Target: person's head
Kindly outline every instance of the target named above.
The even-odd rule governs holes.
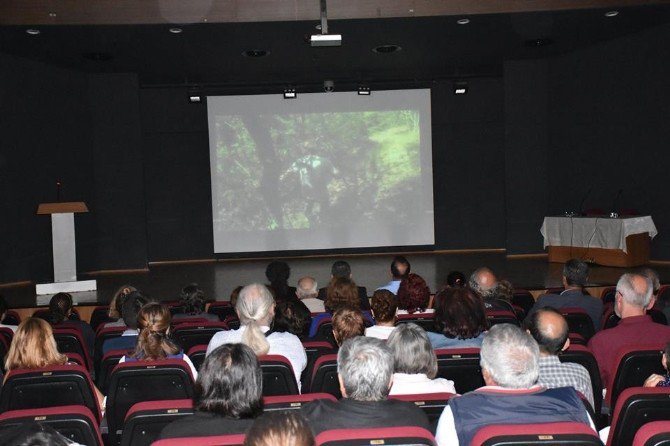
[[[639,273],[649,278],[652,284],[652,296],[647,308],[652,308],[656,305],[658,294],[660,290],[660,280],[658,275],[656,271],[650,268],[642,268]],[[660,308],[662,309],[666,306],[666,302],[660,302]]]
[[[385,289],[379,289],[374,292],[370,303],[371,309],[376,322],[379,323],[394,323],[398,306],[398,300],[396,295]]]
[[[236,286],[232,291],[230,297],[230,304],[234,309],[236,306],[240,291],[243,289],[243,286]]]
[[[470,339],[478,336],[488,328],[488,323],[483,302],[481,298],[472,289],[466,288],[448,288],[441,291],[435,296],[434,303],[434,321],[436,330],[449,338]]]
[[[505,300],[511,303],[514,295],[514,288],[512,284],[509,280],[504,279],[499,281],[497,286],[496,293],[497,298]]]
[[[359,336],[345,341],[339,349],[337,360],[337,368],[341,391],[343,396],[357,401],[379,401],[387,399],[392,382],[394,365],[393,354],[384,341],[371,337]]]
[[[668,342],[665,347],[664,352],[662,358],[662,364],[666,371],[668,370],[668,360],[670,357],[670,342]]]
[[[408,260],[403,256],[395,256],[392,261],[390,266],[391,274],[394,280],[401,280],[407,275],[411,272],[411,266]]]
[[[7,371],[16,369],[29,368],[27,369],[41,368],[53,365],[63,365],[67,360],[66,356],[59,353],[57,347],[50,324],[41,318],[31,317],[24,320],[18,327],[11,344],[5,360],[5,367]]]
[[[282,261],[273,261],[267,265],[265,273],[267,278],[271,284],[286,284],[290,276],[290,267],[286,262]]]
[[[417,374],[424,374],[431,379],[435,378],[438,369],[436,355],[424,329],[413,323],[404,323],[398,325],[391,333],[387,340],[388,347],[392,350],[394,358],[394,373]]]
[[[139,291],[131,291],[124,299],[121,308],[121,316],[126,326],[130,329],[138,329],[138,315],[142,307],[149,302],[149,299]]]
[[[183,287],[180,294],[180,304],[185,314],[200,314],[204,312],[205,308],[206,300],[204,291],[194,282]]]
[[[616,285],[615,307],[615,313],[622,318],[644,314],[646,309],[651,302],[653,287],[651,280],[647,277],[640,274],[631,273],[627,273],[622,275]]]
[[[245,437],[244,446],[314,446],[314,437],[306,421],[298,411],[271,411],[266,412],[255,420]]]
[[[560,312],[550,307],[544,307],[529,316],[526,320],[524,326],[535,340],[538,344],[541,354],[556,355],[569,347],[569,330],[567,322]]]
[[[465,287],[467,280],[465,276],[462,272],[458,271],[453,271],[448,274],[447,279],[447,286],[452,287]]]
[[[258,283],[245,286],[240,292],[235,308],[241,325],[247,326],[242,336],[242,342],[250,347],[258,355],[265,355],[269,350],[269,344],[261,327],[269,327],[273,322],[275,311],[275,302],[273,297],[267,287]]]
[[[171,314],[168,307],[154,301],[143,306],[138,313],[137,318],[138,327],[140,331],[138,337],[136,348],[133,356],[139,359],[150,360],[155,360],[164,359],[167,355],[179,353],[179,349],[168,337],[171,320]]]
[[[330,282],[327,289],[326,298],[324,305],[326,310],[327,311],[332,313],[341,307],[351,307],[356,308],[360,306],[357,286],[351,279],[347,278],[334,277]]]
[[[351,278],[351,268],[347,261],[339,260],[334,262],[331,268],[331,277]]]
[[[318,295],[318,283],[314,278],[310,277],[303,277],[297,282],[296,293],[297,297],[300,299],[316,298]]]
[[[526,389],[532,387],[537,381],[539,374],[539,347],[533,338],[526,332],[513,324],[496,324],[485,334],[480,353],[480,363],[484,380],[487,385],[497,385],[505,388],[516,389]]]
[[[412,313],[425,310],[428,306],[430,298],[430,290],[424,279],[416,273],[409,273],[400,283],[397,294],[398,300],[398,308],[409,311],[407,313]]]
[[[363,336],[365,332],[365,324],[361,309],[342,307],[335,311],[332,317],[333,335],[338,345],[342,345],[342,343],[348,339],[358,336]]]
[[[0,295],[0,321],[1,323],[4,319],[9,307],[3,295]]]
[[[0,434],[0,444],[16,446],[68,446],[74,443],[61,434],[48,424],[33,421],[29,421],[4,429]]]
[[[588,264],[582,260],[576,259],[570,259],[564,265],[562,274],[564,279],[564,286],[569,287],[583,287],[587,284],[589,271]]]
[[[201,366],[194,388],[194,408],[200,411],[212,413],[232,419],[254,418],[262,413],[263,407],[262,393],[263,385],[262,371],[258,359],[252,349],[241,343],[235,344],[224,344],[213,350],[205,359]]]
[[[49,321],[52,323],[59,323],[68,319],[72,311],[73,301],[71,294],[63,292],[54,295],[49,302]]]
[[[121,318],[122,312],[122,306],[125,299],[130,293],[137,290],[136,288],[130,285],[123,285],[117,289],[112,298],[109,305],[108,315],[110,318],[117,319]]]
[[[474,271],[471,275],[468,282],[469,287],[477,293],[483,298],[495,297],[498,282],[494,273],[488,267],[482,267]]]
[[[275,309],[274,326],[273,324],[274,331],[291,333],[302,339],[308,337],[312,319],[310,311],[302,302],[295,300],[288,300],[277,304]]]

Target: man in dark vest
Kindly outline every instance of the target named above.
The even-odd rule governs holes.
[[[508,324],[496,324],[485,336],[481,349],[481,365],[485,386],[459,397],[452,398],[440,417],[436,433],[436,438],[439,445],[469,445],[479,429],[488,425],[560,422],[581,422],[595,427],[577,393],[572,387],[545,389],[536,385],[539,372],[539,347],[531,336],[514,325]]]

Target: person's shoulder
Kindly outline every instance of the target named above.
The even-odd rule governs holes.
[[[302,343],[296,335],[289,332],[273,332],[268,336],[268,340],[271,340],[275,342],[281,341],[282,342],[296,343],[302,345]]]
[[[307,417],[314,415],[319,416],[323,411],[327,411],[336,410],[339,406],[339,401],[335,401],[327,399],[317,399],[303,405],[300,410],[303,415]]]

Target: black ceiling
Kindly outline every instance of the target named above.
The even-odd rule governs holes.
[[[589,9],[509,14],[470,15],[470,24],[458,25],[455,16],[348,20],[329,21],[330,32],[343,34],[343,46],[331,48],[312,48],[304,41],[307,35],[319,32],[314,28],[318,21],[197,24],[183,26],[180,34],[169,33],[170,25],[39,26],[40,35],[28,35],[25,26],[0,26],[0,51],[86,72],[136,72],[144,85],[168,85],[191,84],[242,86],[270,84],[312,84],[327,79],[343,82],[423,81],[442,78],[499,75],[505,59],[539,58],[552,56],[670,22],[670,4],[620,8],[617,17],[605,17],[606,10]],[[382,44],[398,44],[403,50],[390,54],[377,54],[371,49]],[[260,58],[251,58],[241,54],[248,49],[268,50],[270,55]],[[541,38],[546,45],[533,44]]]

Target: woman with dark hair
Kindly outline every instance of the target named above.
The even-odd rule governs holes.
[[[185,361],[189,366],[191,370],[193,378],[197,379],[198,373],[190,359],[169,337],[171,317],[169,309],[164,305],[155,302],[151,302],[143,306],[138,313],[137,318],[139,333],[135,350],[131,355],[122,357],[118,363],[137,361],[151,361],[167,359],[180,359]]]
[[[467,285],[467,279],[463,273],[459,271],[451,271],[447,277],[447,287],[453,287],[462,288]]]
[[[122,285],[114,294],[110,302],[108,312],[108,317],[114,321],[119,320],[122,316],[121,309],[125,298],[132,292],[137,291],[137,289],[130,285]]]
[[[45,319],[52,325],[57,328],[74,328],[80,332],[86,345],[83,347],[88,349],[91,359],[94,355],[95,333],[88,323],[73,315],[73,299],[71,294],[62,292],[54,295],[49,302],[49,312]]]
[[[361,303],[358,292],[358,288],[354,281],[349,278],[341,277],[333,277],[327,287],[326,298],[324,305],[326,312],[313,317],[310,329],[309,336],[313,338],[317,334],[320,321],[325,318],[330,318],[338,310],[342,308],[361,310]],[[361,311],[368,325],[373,325],[374,321],[369,311]]]
[[[428,309],[430,298],[430,290],[424,279],[416,273],[411,273],[402,280],[399,286],[397,294],[398,300],[398,313],[403,314],[419,312],[433,312]]]
[[[311,313],[305,304],[299,300],[289,300],[277,304],[275,308],[275,316],[273,326],[273,331],[278,332],[287,332],[296,335],[299,339],[303,340],[308,337],[312,320]]]
[[[267,267],[265,272],[266,276],[270,283],[269,285],[275,300],[278,303],[288,299],[296,299],[296,288],[288,286],[288,280],[290,276],[290,267],[286,262],[280,261],[272,261]]]
[[[243,344],[223,344],[212,351],[205,359],[201,367],[199,377],[195,384],[193,398],[195,413],[172,422],[163,429],[160,435],[160,439],[180,437],[221,435],[244,433],[253,423],[254,419],[263,412],[262,390],[263,384],[262,372],[256,355],[251,348]]]
[[[180,302],[181,312],[173,315],[173,319],[193,318],[194,317],[206,319],[210,321],[219,321],[219,317],[215,314],[210,314],[205,312],[206,300],[204,291],[195,283],[192,283],[182,288],[180,295]]]
[[[448,288],[441,291],[435,296],[434,305],[435,309],[434,316],[434,322],[437,333],[429,332],[427,333],[433,348],[481,347],[484,334],[488,327],[483,301],[479,295],[469,288]]]
[[[391,333],[395,329],[397,306],[397,296],[385,289],[379,289],[374,292],[371,301],[371,308],[372,314],[375,320],[375,324],[365,330],[365,336],[375,337],[381,339],[386,340]]]

